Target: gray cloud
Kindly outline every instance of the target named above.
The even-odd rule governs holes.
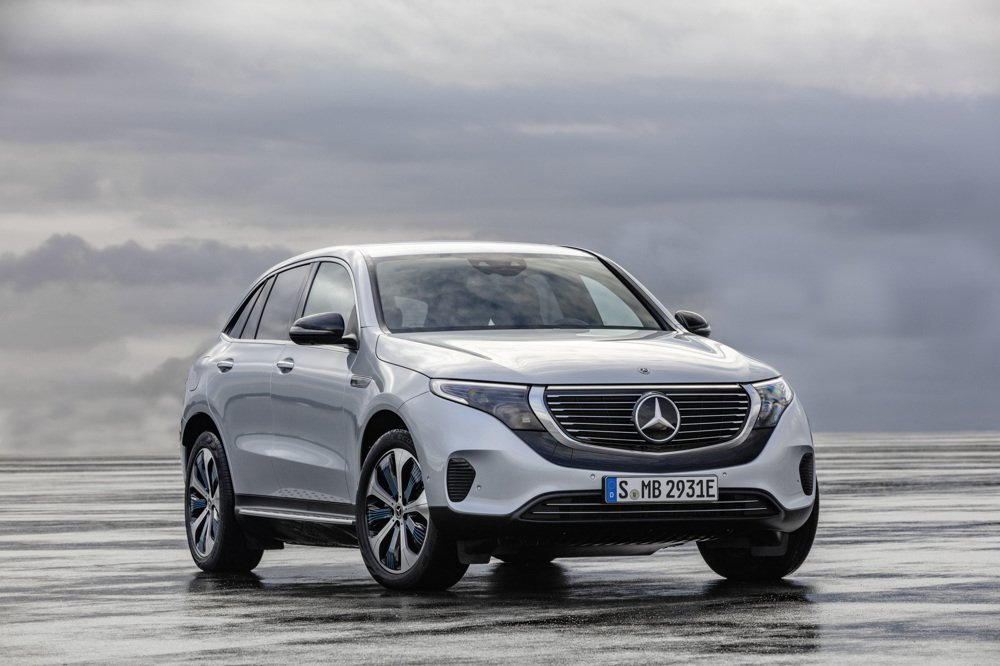
[[[1000,151],[999,12],[989,3],[851,3],[805,8],[799,3],[659,3],[611,8],[607,3],[512,7],[506,4],[393,6],[332,3],[212,10],[199,3],[17,2],[0,5],[0,218],[5,252],[0,259],[0,349],[20,359],[0,393],[0,451],[36,447],[84,452],[117,445],[156,451],[172,435],[179,396],[170,391],[191,354],[212,335],[247,283],[269,264],[301,250],[340,243],[438,238],[489,238],[583,245],[608,253],[630,268],[670,306],[704,310],[721,338],[784,369],[821,430],[1000,428],[992,395],[1000,364],[989,351],[1000,337]]]
[[[263,269],[288,255],[285,248],[257,248],[235,247],[216,241],[189,241],[169,243],[154,249],[145,248],[133,240],[102,248],[96,248],[79,236],[72,234],[53,235],[39,247],[21,255],[7,252],[0,256],[0,284],[10,284],[22,289],[30,289],[51,283],[106,283],[124,287],[135,287],[140,285],[209,284],[222,281],[244,284],[261,273]]]
[[[174,437],[186,373],[196,352],[207,344],[250,281],[270,265],[288,256],[290,251],[277,248],[250,248],[203,241],[173,242],[151,249],[132,241],[99,249],[75,235],[53,236],[32,251],[0,257],[0,346],[11,361],[0,389],[0,450],[24,455],[106,453],[117,451],[165,452]]]
[[[175,98],[168,89],[155,97],[110,104],[99,99],[53,116],[29,103],[17,117],[17,132],[28,136],[7,147],[17,158],[0,171],[10,207],[36,206],[41,194],[47,208],[134,210],[133,220],[169,219],[168,228],[184,227],[183,218],[210,219],[234,227],[320,229],[356,221],[419,226],[458,232],[486,216],[484,227],[542,218],[559,223],[599,209],[617,217],[645,207],[655,214],[692,202],[793,202],[831,207],[830,224],[903,228],[948,226],[993,234],[1000,195],[989,180],[1000,168],[997,98],[958,101],[938,98],[910,100],[858,98],[824,90],[669,79],[631,80],[592,86],[477,90],[421,86],[415,81],[376,71],[284,81],[245,96],[206,95]]]
[[[118,77],[150,72],[154,80],[241,93],[296,71],[337,71],[360,69],[397,71],[427,84],[485,88],[524,84],[539,87],[566,82],[591,84],[631,77],[682,77],[713,81],[749,81],[829,88],[867,96],[902,96],[922,94],[975,95],[998,91],[1000,82],[995,66],[1000,50],[995,40],[1000,14],[993,4],[979,0],[926,0],[916,12],[908,0],[821,2],[807,8],[792,0],[772,0],[750,4],[734,0],[708,0],[699,3],[626,1],[609,5],[599,0],[573,0],[543,4],[470,3],[441,0],[409,5],[387,2],[354,3],[349,0],[248,6],[237,0],[204,3],[180,0],[165,5],[154,0],[88,2],[82,10],[73,0],[14,0],[5,8],[7,24],[20,28],[7,34],[6,51],[19,68],[71,75],[99,70]]]
[[[185,378],[194,354],[188,357],[169,357],[151,371],[135,378],[102,371],[99,364],[86,364],[57,373],[35,374],[19,392],[0,391],[7,404],[0,412],[0,451],[19,456],[62,455],[117,455],[139,453],[168,455],[174,452]]]

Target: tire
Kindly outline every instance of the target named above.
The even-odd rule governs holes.
[[[815,500],[812,511],[805,524],[796,530],[787,534],[787,546],[784,555],[776,556],[753,555],[750,545],[735,548],[713,547],[711,542],[699,542],[698,547],[703,559],[714,572],[727,579],[737,581],[758,582],[775,581],[789,575],[798,569],[809,554],[816,534],[820,510],[819,491],[817,486]]]
[[[243,531],[236,519],[233,486],[226,456],[220,440],[215,433],[207,431],[200,434],[191,447],[185,471],[185,522],[189,549],[196,566],[207,572],[248,572],[258,565],[263,555],[263,550],[249,547]]]
[[[363,465],[356,500],[356,521],[359,544],[366,567],[373,578],[387,588],[406,590],[444,590],[459,582],[469,566],[460,562],[455,541],[445,538],[436,528],[431,520],[424,491],[421,471],[411,436],[407,430],[397,429],[383,434],[367,455]],[[404,484],[397,483],[399,478],[407,479]]]

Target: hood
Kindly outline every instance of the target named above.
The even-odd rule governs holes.
[[[768,379],[779,375],[774,369],[715,341],[688,333],[608,330],[489,330],[484,331],[432,332],[381,335],[377,341],[376,354],[383,361],[411,369],[431,377],[527,384],[596,384],[741,383]],[[648,374],[640,373],[639,367],[648,369]]]

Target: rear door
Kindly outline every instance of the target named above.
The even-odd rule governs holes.
[[[229,371],[229,399],[224,422],[236,431],[227,450],[232,450],[235,493],[244,496],[282,496],[284,487],[279,471],[283,451],[275,446],[273,401],[271,395],[271,383],[279,365],[283,347],[303,290],[312,267],[306,264],[281,271],[269,280],[269,289],[264,300],[259,299],[247,321],[240,340],[231,344],[233,367]]]
[[[356,352],[342,346],[326,345],[305,346],[287,342],[281,354],[281,366],[272,378],[271,392],[274,417],[275,447],[280,453],[277,464],[285,495],[320,504],[303,508],[350,515],[354,499],[347,482],[347,469],[356,456],[352,444],[356,411],[344,404]],[[299,316],[330,312],[342,314],[346,324],[346,333],[357,333],[357,322],[355,292],[350,271],[346,265],[337,260],[318,262],[311,284],[307,290]]]
[[[270,399],[270,378],[281,351],[281,343],[260,341],[255,338],[261,315],[275,281],[273,277],[262,283],[249,297],[234,322],[226,332],[231,341],[212,359],[215,369],[208,379],[207,388],[210,404],[215,407],[233,479],[236,494],[269,495],[277,490],[276,476],[267,453],[272,427]]]

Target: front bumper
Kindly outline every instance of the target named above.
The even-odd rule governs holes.
[[[601,493],[557,493],[539,498],[509,517],[492,517],[456,512],[446,507],[432,507],[432,519],[437,527],[452,538],[474,544],[473,549],[491,555],[529,551],[557,556],[608,554],[646,554],[667,546],[693,541],[792,531],[806,522],[812,506],[791,510],[783,509],[764,492],[748,491],[721,491],[718,503],[627,504],[603,504]]]
[[[791,404],[765,441],[748,439],[746,445],[755,449],[752,456],[742,449],[725,461],[705,457],[706,467],[692,467],[689,457],[676,459],[689,461],[672,469],[669,455],[654,461],[616,452],[615,457],[603,460],[583,458],[576,462],[542,454],[493,417],[480,411],[425,393],[405,403],[402,416],[411,429],[424,474],[425,486],[435,525],[461,539],[517,534],[525,538],[561,533],[563,540],[597,530],[604,541],[650,539],[682,541],[753,530],[791,531],[804,524],[811,510],[816,492],[805,493],[800,478],[800,463],[804,455],[814,450],[807,420],[798,399]],[[641,473],[658,474],[680,473],[718,476],[720,495],[752,495],[768,506],[767,511],[738,515],[693,511],[683,516],[647,512],[641,517],[612,510],[578,519],[556,513],[553,520],[542,522],[530,519],[531,508],[553,497],[595,498],[594,503],[601,503],[603,477]],[[465,459],[476,471],[469,494],[457,502],[450,499],[447,490],[447,467],[450,458]]]

